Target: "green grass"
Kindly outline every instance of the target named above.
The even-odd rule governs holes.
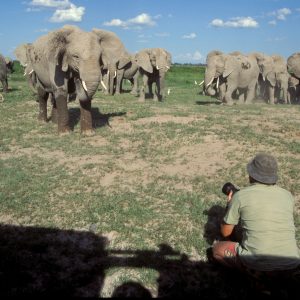
[[[181,286],[174,277],[178,272],[180,280],[191,275],[195,280],[206,282],[208,287],[220,286],[219,291],[204,290],[205,283],[200,289],[204,295],[209,292],[217,296],[234,296],[242,298],[252,289],[245,282],[239,282],[245,290],[234,293],[222,270],[217,271],[206,263],[206,249],[209,245],[209,237],[218,233],[218,214],[225,205],[225,199],[220,190],[224,182],[231,181],[240,187],[248,185],[245,164],[259,151],[269,151],[277,157],[280,168],[279,184],[292,192],[296,199],[295,219],[297,240],[299,245],[300,223],[300,184],[299,171],[300,155],[299,132],[299,106],[276,105],[272,106],[258,102],[252,105],[226,107],[213,98],[203,96],[194,81],[200,82],[204,75],[204,68],[196,66],[173,66],[167,75],[167,85],[172,92],[163,103],[149,100],[140,104],[137,98],[127,93],[117,96],[105,96],[98,91],[91,106],[101,114],[95,114],[96,134],[92,137],[80,136],[79,122],[75,122],[74,131],[68,136],[58,137],[56,125],[51,123],[44,124],[37,120],[38,106],[23,77],[21,67],[17,66],[9,81],[11,91],[5,97],[5,102],[0,104],[0,222],[4,228],[3,237],[12,235],[18,241],[26,236],[18,235],[21,228],[26,228],[28,251],[35,251],[36,239],[50,246],[61,241],[60,233],[65,235],[73,248],[75,241],[86,243],[90,252],[84,253],[69,252],[61,245],[59,249],[78,260],[77,273],[83,272],[88,263],[91,274],[97,274],[95,266],[102,268],[107,280],[96,292],[104,296],[110,296],[116,286],[130,280],[136,280],[151,290],[153,295],[171,295],[168,286]],[[61,256],[48,253],[54,272],[60,263]],[[71,117],[79,117],[79,103],[69,103]],[[167,254],[174,258],[171,267],[160,248],[162,244],[167,245]],[[75,277],[82,289],[77,290],[79,296],[84,286],[88,286],[87,279]],[[75,275],[69,270],[56,272],[64,278]],[[103,238],[107,239],[99,254],[96,246]],[[37,235],[41,227],[47,233],[45,239]],[[120,250],[123,257],[116,257],[113,253]],[[32,287],[27,287],[23,290],[28,292]],[[128,251],[132,253],[133,258],[127,255]],[[23,239],[18,246],[22,248]],[[103,259],[103,252],[108,251]],[[164,289],[159,291],[158,285]]]

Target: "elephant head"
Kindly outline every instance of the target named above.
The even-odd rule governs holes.
[[[119,37],[113,32],[95,28],[92,32],[96,35],[100,43],[101,47],[103,51],[101,55],[101,61],[103,65],[103,69],[106,69],[108,74],[108,89],[110,94],[114,94],[114,80],[117,74],[117,70],[124,69],[131,61],[130,54],[126,51],[125,47]]]
[[[288,57],[287,63],[288,71],[291,74],[297,78],[300,79],[300,52],[296,53],[295,53]]]
[[[212,84],[214,80],[218,78],[223,74],[225,65],[224,55],[221,51],[215,50],[208,53],[206,60],[206,64],[207,66],[205,70],[204,87],[204,91],[207,95],[214,96],[216,93],[215,89],[212,88]]]
[[[136,61],[139,67],[143,69],[145,71],[152,74],[155,70],[157,70],[161,72],[159,73],[164,73],[168,71],[170,69],[172,62],[172,58],[170,53],[164,49],[160,48],[152,48],[150,49],[145,49],[141,51],[136,54]]]
[[[138,52],[135,57],[135,61],[139,67],[140,71],[143,76],[143,86],[141,90],[140,100],[144,100],[145,94],[144,95],[145,85],[148,84],[150,94],[152,94],[152,83],[156,83],[157,93],[155,96],[157,96],[159,100],[162,100],[164,96],[165,80],[165,76],[167,72],[170,68],[172,63],[172,57],[169,52],[162,48],[151,48],[147,49],[144,49]]]

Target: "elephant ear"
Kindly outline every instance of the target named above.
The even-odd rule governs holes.
[[[266,75],[266,79],[268,80],[272,87],[275,87],[276,83],[276,76],[274,72],[270,72]]]
[[[119,61],[118,65],[118,69],[122,69],[126,67],[125,66],[131,62],[131,56],[128,54],[126,54],[122,56]]]
[[[235,67],[236,63],[235,62],[235,58],[231,56],[227,56],[225,60],[224,69],[223,74],[222,74],[224,78],[228,77],[233,71]]]
[[[129,61],[125,59],[127,55],[126,52],[125,47],[120,38],[113,32],[95,28],[91,31],[98,37],[98,40],[102,49],[102,55],[101,57],[104,64],[116,64],[119,60],[120,62],[120,57],[124,57],[124,58],[120,64],[120,67],[122,64],[123,68]],[[129,56],[128,54],[128,59],[130,59]]]
[[[29,49],[33,46],[30,44],[22,44],[15,49],[14,53],[16,57],[20,62],[20,64],[24,67],[25,67],[29,64],[29,60],[28,55]]]
[[[68,70],[69,64],[68,66],[68,61],[67,46],[69,42],[69,36],[76,30],[80,30],[77,26],[65,25],[65,26],[51,33],[50,32],[49,40],[49,44],[52,47],[48,50],[50,54],[54,53],[55,60],[56,64],[56,66],[61,66],[62,71],[65,72]]]
[[[147,51],[140,51],[136,56],[137,63],[139,67],[140,67],[144,70],[149,73],[153,73],[153,66],[151,64],[149,54]]]

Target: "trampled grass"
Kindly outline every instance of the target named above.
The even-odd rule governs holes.
[[[74,129],[70,135],[61,137],[57,135],[56,124],[37,122],[38,106],[20,71],[12,74],[9,82],[11,90],[0,105],[0,217],[3,246],[10,238],[13,245],[2,249],[17,272],[22,269],[32,279],[24,279],[19,286],[23,293],[50,291],[54,284],[59,284],[55,291],[78,295],[111,296],[115,288],[128,281],[137,281],[150,290],[153,296],[191,294],[215,297],[233,296],[243,298],[251,292],[251,286],[238,275],[230,274],[242,287],[236,292],[226,272],[208,264],[206,257],[206,250],[217,235],[220,216],[226,201],[220,190],[224,182],[231,181],[240,187],[247,186],[246,163],[259,151],[268,151],[277,157],[280,168],[279,184],[292,192],[296,200],[295,219],[298,243],[300,235],[300,179],[299,175],[300,157],[299,131],[300,121],[300,105],[268,105],[259,101],[252,105],[227,107],[212,98],[203,96],[194,81],[200,82],[204,75],[204,69],[197,66],[174,66],[167,75],[167,85],[170,89],[170,94],[164,102],[154,102],[149,99],[144,103],[139,103],[137,98],[127,93],[117,96],[104,96],[99,90],[92,104],[96,134],[91,137],[80,136],[78,103],[69,103],[70,114]],[[29,253],[34,253],[37,267],[23,259]],[[12,281],[6,291],[12,294],[20,293]],[[13,255],[23,261],[19,264],[13,263]],[[49,280],[53,275],[60,279],[60,283]],[[37,274],[42,277],[36,282]],[[17,253],[12,247],[21,250]]]

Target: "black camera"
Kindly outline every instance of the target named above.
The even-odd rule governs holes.
[[[231,182],[228,182],[224,184],[222,188],[222,192],[226,195],[228,196],[232,190],[233,194],[234,194],[238,191],[240,190],[236,188]]]

